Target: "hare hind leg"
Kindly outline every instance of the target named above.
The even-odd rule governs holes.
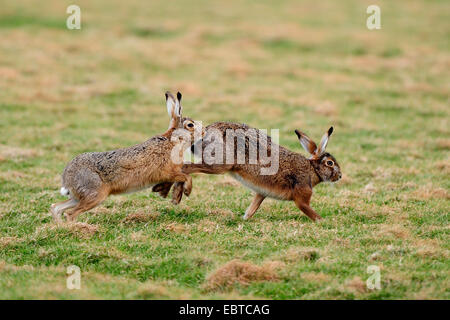
[[[173,184],[173,182],[164,182],[156,185],[152,187],[152,192],[157,192],[159,193],[161,197],[166,198]]]
[[[51,205],[50,210],[55,221],[60,222],[62,221],[61,217],[63,212],[68,209],[75,207],[78,203],[79,201],[73,198],[54,204]]]
[[[76,220],[77,216],[82,213],[87,211],[97,206],[101,203],[107,198],[109,194],[109,190],[105,188],[102,189],[96,192],[92,193],[87,197],[81,199],[78,203],[70,212],[66,213],[67,222],[68,221],[72,221]]]
[[[251,218],[260,206],[263,201],[265,198],[266,197],[262,195],[257,193],[253,199],[251,204],[250,205],[247,209],[243,218],[245,220],[247,220]]]

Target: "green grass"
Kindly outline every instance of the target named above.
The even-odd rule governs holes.
[[[23,27],[34,28],[50,28],[65,29],[66,27],[65,21],[62,19],[53,19],[43,18],[35,16],[24,16],[20,14],[12,15],[0,16],[0,28],[19,28]]]
[[[79,299],[95,298],[118,299],[248,298],[279,299],[449,299],[449,211],[450,167],[449,82],[448,1],[378,1],[382,12],[382,30],[368,31],[365,26],[366,1],[280,1],[183,2],[171,6],[162,0],[144,4],[136,0],[123,2],[81,1],[82,30],[65,30],[65,10],[70,1],[45,1],[38,6],[23,0],[3,3],[0,21],[0,213],[0,299]],[[80,152],[108,150],[135,144],[164,131],[168,124],[163,95],[166,90],[183,92],[184,113],[207,124],[222,120],[244,122],[259,128],[280,129],[280,144],[303,153],[293,129],[302,129],[317,141],[331,124],[336,128],[327,149],[338,159],[345,177],[340,183],[316,186],[311,206],[325,218],[319,223],[312,223],[292,203],[266,200],[250,222],[241,220],[253,194],[226,176],[195,176],[192,196],[176,206],[148,191],[108,198],[103,205],[79,217],[80,225],[56,227],[48,212],[50,204],[64,199],[59,194],[61,172],[68,161]],[[276,280],[235,284],[221,289],[207,290],[208,275],[234,259],[265,268],[275,263]],[[76,264],[82,270],[81,290],[66,289],[66,267]],[[376,264],[381,270],[381,290],[366,289],[367,266]]]

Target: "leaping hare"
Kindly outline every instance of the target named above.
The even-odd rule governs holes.
[[[206,150],[207,146],[213,143],[223,144],[218,150],[223,150],[225,159],[227,148],[223,141],[215,141],[209,142],[208,133],[212,130],[220,133],[225,140],[227,130],[241,130],[245,133],[252,129],[256,139],[263,136],[268,143],[262,144],[258,142],[258,147],[266,148],[268,154],[275,150],[274,146],[278,147],[279,157],[279,167],[276,173],[271,175],[261,175],[262,165],[259,158],[256,164],[249,164],[249,145],[253,139],[246,140],[245,154],[240,154],[245,157],[245,164],[236,163],[228,164],[208,164],[203,153],[203,162],[199,164],[185,164],[182,171],[187,174],[195,173],[218,174],[229,173],[242,184],[256,192],[252,202],[245,212],[244,219],[248,219],[252,217],[263,201],[267,197],[283,200],[293,200],[298,208],[314,221],[322,218],[309,206],[313,187],[323,181],[338,181],[341,177],[340,167],[335,158],[325,150],[333,130],[332,126],[322,138],[318,146],[305,134],[295,129],[295,131],[302,146],[310,155],[309,159],[300,154],[291,151],[281,146],[271,143],[271,138],[261,131],[250,127],[246,125],[226,122],[218,122],[207,126],[204,138],[197,143],[202,143],[202,150]],[[234,159],[238,159],[240,151],[236,148],[237,144],[234,144],[234,150],[227,150],[234,154]],[[174,193],[180,193],[181,185],[175,184]],[[165,193],[169,192],[155,186],[153,190]],[[191,150],[199,150],[193,146]]]
[[[171,182],[180,182],[180,187],[186,195],[190,194],[192,187],[192,178],[187,174],[182,172],[182,154],[193,142],[194,137],[200,139],[203,133],[200,122],[182,116],[181,100],[182,96],[178,91],[177,100],[169,91],[165,94],[168,113],[171,118],[169,128],[164,134],[155,136],[142,143],[126,148],[103,152],[93,152],[81,154],[73,159],[66,167],[63,172],[61,194],[68,195],[71,199],[52,205],[50,209],[54,219],[60,222],[63,211],[73,208],[66,216],[68,221],[73,221],[78,215],[95,207],[104,201],[109,195],[135,191],[146,188],[158,183]]]

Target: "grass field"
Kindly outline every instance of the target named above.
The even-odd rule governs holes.
[[[0,11],[0,299],[115,299],[132,298],[207,299],[211,298],[326,299],[449,299],[450,123],[449,91],[450,75],[450,1],[176,1],[39,1],[5,0]],[[345,177],[338,183],[317,185],[311,206],[325,219],[314,224],[290,202],[266,200],[252,220],[243,222],[242,215],[252,198],[252,193],[227,176],[194,176],[194,192],[177,207],[148,190],[109,198],[103,205],[81,216],[76,224],[55,225],[48,212],[50,204],[65,199],[59,194],[61,169],[77,154],[89,151],[102,151],[132,145],[164,131],[168,124],[163,95],[166,90],[183,92],[184,113],[207,124],[222,120],[244,122],[257,128],[280,129],[280,144],[303,153],[293,129],[301,129],[317,141],[331,124],[336,128],[327,149],[338,159]],[[82,11],[82,30],[68,30],[65,25],[67,5],[77,3]],[[366,7],[373,3],[380,5],[382,30],[369,31],[366,27]],[[77,265],[81,270],[81,290],[66,289],[66,266]],[[365,284],[370,264],[381,267],[381,290],[369,290]]]

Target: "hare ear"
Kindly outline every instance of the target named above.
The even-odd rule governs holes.
[[[328,131],[323,136],[320,143],[318,148],[317,153],[319,155],[323,153],[324,153],[328,143],[330,137],[333,131],[333,127],[330,127]]]
[[[174,98],[172,94],[168,91],[165,93],[167,110],[169,117],[174,118],[175,116],[175,109],[176,103]]]
[[[175,113],[180,119],[182,115],[182,108],[181,104],[182,94],[179,92],[177,92],[177,100],[175,106]]]
[[[169,129],[178,127],[181,117],[181,106],[178,100],[175,100],[175,99],[172,94],[168,91],[165,94],[166,100],[166,104],[168,113],[171,119],[169,125]]]
[[[298,130],[295,130],[295,131],[302,146],[306,151],[312,155],[315,155],[315,152],[317,148],[315,142],[310,139],[307,135],[303,133]]]

